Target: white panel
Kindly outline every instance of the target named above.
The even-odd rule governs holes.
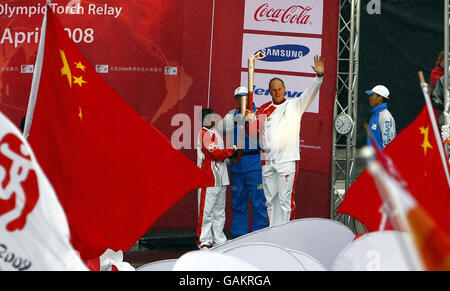
[[[165,259],[167,260],[162,260],[149,263],[142,266],[136,269],[136,271],[171,271],[177,260],[178,259]]]
[[[282,248],[298,251],[311,256],[322,264],[325,268],[329,270],[339,253],[353,240],[354,236],[353,232],[346,226],[334,220],[319,218],[307,218],[303,219],[299,219],[259,230],[226,242],[211,249],[211,251],[221,252],[236,246],[252,243],[262,243],[275,244]]]
[[[217,252],[213,252],[209,250],[198,250],[189,252],[181,256],[175,263],[171,271],[259,271],[260,269],[256,267],[237,257]]]
[[[274,244],[260,243],[251,243],[231,247],[222,251],[224,254],[236,257],[256,267],[262,271],[304,271],[306,270],[301,261],[297,259],[297,257],[293,255],[288,251]]]
[[[298,98],[304,90],[305,90],[311,85],[314,78],[312,77],[297,76],[287,75],[271,74],[261,73],[254,73],[254,102],[257,108],[258,108],[265,103],[270,102],[272,99],[270,95],[268,90],[268,86],[269,82],[272,78],[277,77],[283,80],[285,84],[286,90],[286,98]],[[319,113],[319,103],[320,89],[312,103],[306,111],[310,113]],[[241,72],[241,86],[247,86],[248,82],[248,76],[247,72]]]
[[[342,250],[336,259],[331,269],[334,271],[404,271],[413,270],[406,257],[404,251],[404,242],[411,244],[411,239],[408,234],[395,231],[385,231],[383,232],[374,232],[366,234],[359,238]]]
[[[314,34],[322,34],[323,20],[323,0],[247,0],[245,4],[245,10],[244,29],[251,30],[256,30],[282,32]]]

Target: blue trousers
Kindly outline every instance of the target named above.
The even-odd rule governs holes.
[[[262,171],[252,171],[241,173],[230,171],[232,198],[232,205],[233,215],[231,225],[231,234],[234,238],[246,234],[250,231],[248,210],[249,208],[249,197],[251,201],[252,219],[252,231],[258,230],[268,226],[268,221],[266,203],[262,182]]]

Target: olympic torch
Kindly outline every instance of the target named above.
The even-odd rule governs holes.
[[[248,97],[247,108],[251,111],[253,111],[253,98],[254,78],[254,72],[255,60],[254,56],[253,56],[248,59]]]
[[[243,95],[245,96],[241,96],[240,99],[241,100],[240,103],[240,108],[242,116],[245,116],[246,115],[247,103],[248,99],[247,96]]]

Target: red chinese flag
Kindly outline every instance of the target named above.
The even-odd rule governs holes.
[[[390,156],[394,164],[405,180],[413,196],[444,232],[450,235],[450,190],[447,176],[448,170],[448,161],[441,156],[429,114],[425,105],[418,117],[395,138],[383,151]],[[378,231],[381,219],[380,207],[382,203],[373,179],[366,169],[350,187],[343,202],[337,212],[348,214],[360,221],[365,225],[368,231]]]
[[[48,10],[48,16],[43,63],[35,109],[29,137],[29,142],[35,150],[36,157],[50,180],[67,215],[74,247],[79,251],[83,259],[98,258],[107,248],[126,251],[141,237],[158,218],[184,196],[188,191],[206,185],[208,177],[189,159],[173,148],[170,142],[164,136],[129,107],[95,71],[69,38],[56,17]]]
[[[397,169],[391,158],[379,149],[375,147],[376,155],[376,160],[370,163],[369,168],[369,172],[376,184],[379,195],[382,199],[390,208],[387,212],[392,222],[392,226],[399,231],[408,231],[413,239],[417,254],[421,257],[420,267],[432,271],[439,271],[450,270],[450,236],[441,229],[411,194],[410,190],[402,175]],[[375,144],[373,140],[371,144]],[[410,249],[409,252],[414,250]]]

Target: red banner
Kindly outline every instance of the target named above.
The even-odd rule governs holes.
[[[209,106],[222,116],[236,105],[232,96],[235,88],[245,83],[247,69],[243,62],[249,52],[259,51],[286,54],[283,46],[294,44],[302,54],[301,58],[285,59],[280,62],[257,61],[255,65],[255,104],[268,98],[266,76],[276,75],[286,79],[288,97],[296,97],[304,88],[296,83],[303,78],[307,84],[313,75],[305,69],[311,65],[308,58],[317,53],[326,58],[326,74],[317,103],[303,117],[301,135],[301,170],[296,192],[297,206],[296,217],[328,217],[330,204],[332,125],[336,80],[339,0],[290,0],[252,1],[230,0],[132,0],[128,1],[108,0],[61,0],[52,2],[50,7],[60,20],[68,34],[96,70],[127,103],[174,142],[184,146],[181,151],[192,160],[196,160],[195,139],[199,108]],[[43,14],[46,8],[44,0],[18,0],[0,3],[0,110],[18,125],[26,112]],[[197,214],[197,195],[195,191],[187,195],[155,224],[154,228],[194,228]],[[181,128],[187,126],[190,130],[187,134],[177,135]],[[302,46],[311,50],[306,55]],[[151,165],[163,169],[165,165]],[[290,40],[281,44],[280,39]]]

